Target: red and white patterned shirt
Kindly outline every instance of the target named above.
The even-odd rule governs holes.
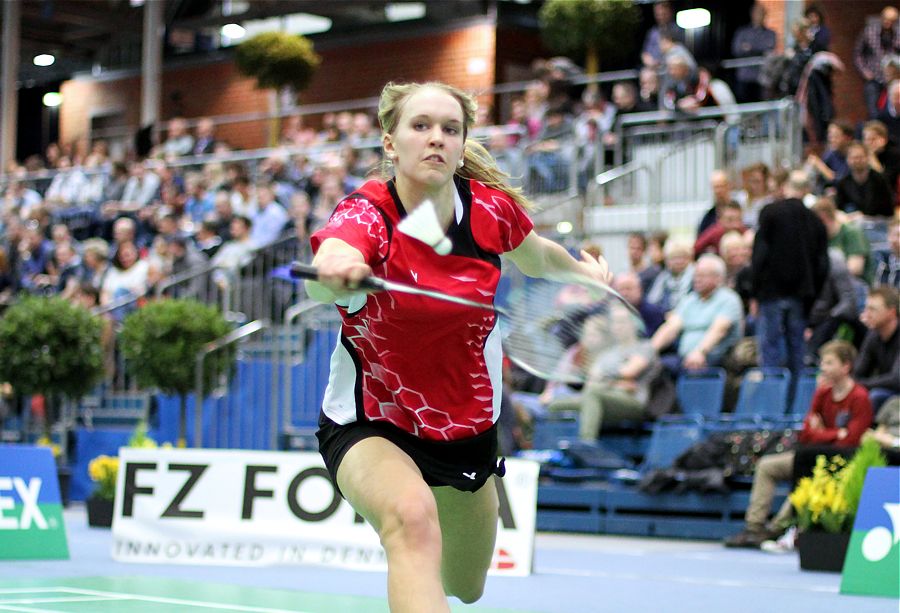
[[[386,421],[411,434],[430,440],[455,440],[469,438],[492,427],[500,412],[502,350],[493,312],[402,293],[380,292],[360,297],[339,308],[343,322],[339,341],[331,359],[331,372],[323,404],[324,415],[340,425],[362,420]],[[310,238],[315,252],[326,238],[337,237],[361,251],[376,277],[437,290],[479,302],[492,303],[500,276],[500,254],[515,249],[534,227],[524,210],[505,194],[475,181],[457,178],[456,216],[447,233],[453,244],[451,253],[442,257],[424,243],[396,231],[394,226],[407,214],[391,182],[370,181],[338,204],[327,225]]]

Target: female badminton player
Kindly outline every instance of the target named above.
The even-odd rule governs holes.
[[[369,181],[339,203],[326,226],[311,236],[318,281],[307,281],[307,291],[315,300],[338,305],[343,326],[333,356],[317,434],[322,456],[334,482],[353,508],[375,528],[388,557],[388,601],[392,612],[449,612],[448,594],[470,604],[481,597],[494,548],[499,504],[493,475],[503,476],[503,464],[497,460],[497,424],[501,394],[501,348],[493,311],[395,292],[365,293],[354,291],[367,275],[425,287],[491,304],[499,280],[501,253],[530,277],[576,272],[607,283],[607,262],[584,253],[577,261],[563,247],[534,233],[523,194],[509,184],[486,149],[466,137],[476,115],[476,100],[456,88],[438,83],[386,84],[378,108],[385,156],[384,180]],[[441,229],[453,245],[449,253],[396,230],[399,223],[417,207],[431,200]]]

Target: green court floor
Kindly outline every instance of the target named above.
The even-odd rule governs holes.
[[[135,613],[229,611],[248,613],[383,613],[388,611],[386,599],[343,596],[258,588],[160,578],[125,577],[107,578],[88,578],[0,581],[0,610],[33,613]],[[453,610],[481,613],[525,613],[510,610],[457,605]]]

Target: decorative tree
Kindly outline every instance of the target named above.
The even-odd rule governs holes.
[[[285,88],[289,88],[296,92],[300,92],[308,86],[321,61],[320,56],[315,53],[312,42],[303,36],[274,31],[257,34],[237,47],[235,59],[239,72],[257,80],[257,87],[261,89],[275,88],[275,109],[277,118],[273,121],[269,144],[274,145],[278,135],[281,106],[279,93]]]
[[[141,387],[156,388],[167,394],[179,396],[180,402],[178,446],[185,446],[187,395],[193,390],[196,379],[196,359],[199,352],[209,343],[227,334],[233,329],[217,309],[190,299],[164,299],[147,305],[131,314],[124,320],[120,338],[126,360],[126,367]],[[230,374],[235,362],[236,353],[230,346],[208,355],[204,363],[203,389],[209,390],[222,374]],[[202,411],[202,398],[195,398],[195,411]]]
[[[599,71],[600,61],[610,61],[627,56],[633,49],[637,27],[641,19],[640,11],[631,0],[547,0],[539,11],[539,21],[544,40],[550,48],[559,53],[571,55],[585,55],[585,74],[592,75]]]
[[[103,376],[102,321],[85,309],[71,304],[62,298],[30,297],[25,296],[7,310],[0,320],[0,382],[10,382],[17,396],[43,394],[46,402],[45,436],[49,437],[51,424],[54,420],[60,398],[77,399],[90,392]]]

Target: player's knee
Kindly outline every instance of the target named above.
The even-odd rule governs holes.
[[[389,516],[383,523],[381,533],[381,538],[386,548],[391,546],[414,547],[418,549],[427,548],[435,548],[439,553],[441,544],[441,533],[436,504],[433,498],[429,495],[416,494],[401,497],[394,506]]]

